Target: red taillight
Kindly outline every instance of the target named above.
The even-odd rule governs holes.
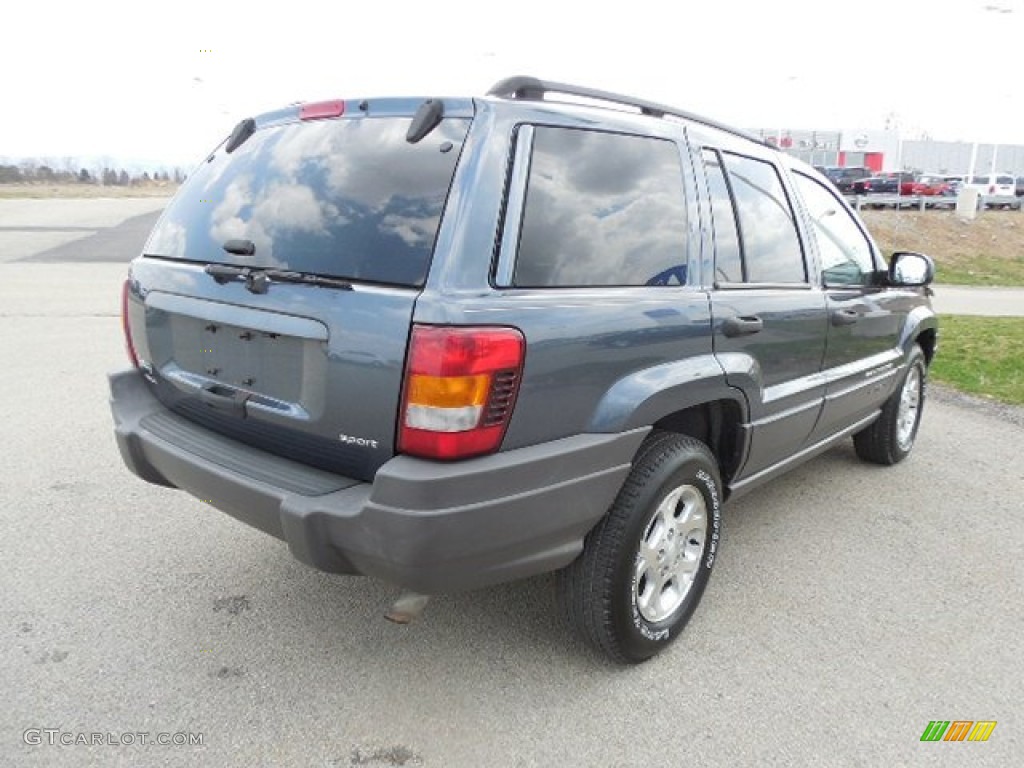
[[[398,450],[403,453],[434,459],[460,459],[492,452],[500,446],[514,406],[522,371],[525,343],[522,334],[517,329],[489,327],[451,327],[414,325],[411,338],[408,363],[406,368]]]
[[[307,103],[300,105],[299,112],[299,116],[301,120],[311,120],[338,117],[344,115],[345,105],[344,100],[330,100],[332,101],[315,102]]]
[[[994,195],[996,193],[996,189],[995,185],[990,185],[988,192],[990,195]]]
[[[122,326],[125,339],[125,344],[126,352],[133,366],[139,368],[139,362],[132,338],[128,310],[129,295],[131,280],[127,278],[123,284],[121,302],[121,314]]]

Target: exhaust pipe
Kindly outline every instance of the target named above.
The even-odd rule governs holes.
[[[431,596],[410,592],[403,592],[395,601],[385,615],[386,619],[396,624],[407,625],[421,616]]]

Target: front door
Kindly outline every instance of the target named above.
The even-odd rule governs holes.
[[[884,394],[893,389],[899,377],[902,353],[899,347],[899,336],[914,298],[911,292],[883,288],[877,279],[879,263],[876,250],[856,219],[830,189],[810,177],[794,172],[794,182],[803,201],[818,252],[827,299],[828,331],[823,369],[826,386],[825,406],[814,432],[814,439],[823,439],[856,423],[874,410]]]

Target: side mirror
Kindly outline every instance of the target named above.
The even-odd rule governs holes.
[[[929,285],[934,278],[935,266],[931,258],[921,253],[900,251],[893,254],[888,271],[888,281],[890,285],[908,287],[919,287]]]

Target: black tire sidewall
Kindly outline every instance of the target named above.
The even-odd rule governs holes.
[[[619,555],[615,565],[613,602],[611,608],[611,620],[623,652],[627,657],[637,660],[649,658],[666,646],[682,631],[699,603],[710,577],[718,551],[721,534],[721,488],[717,468],[709,459],[694,451],[687,451],[681,461],[668,461],[658,467],[643,490],[634,500],[625,539],[628,544]],[[651,515],[665,495],[681,485],[692,485],[703,495],[707,511],[706,543],[694,581],[683,602],[671,618],[657,623],[648,622],[640,613],[635,603],[635,560],[641,537],[645,531]]]

